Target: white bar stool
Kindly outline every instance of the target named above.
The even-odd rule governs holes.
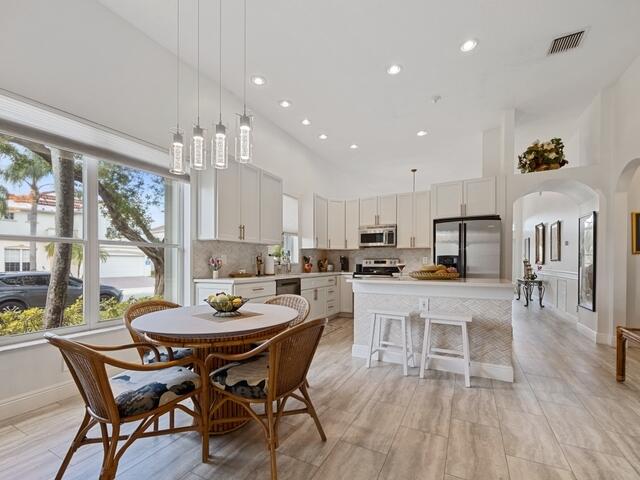
[[[410,312],[385,311],[381,310],[369,310],[368,314],[372,316],[370,339],[366,365],[369,369],[371,362],[371,356],[380,352],[389,350],[392,348],[397,348],[401,349],[403,358],[403,372],[404,376],[408,376],[408,367],[409,359],[411,359],[411,367],[415,366],[415,356],[413,348],[411,323],[410,318]],[[402,344],[397,344],[382,339],[382,325],[384,321],[388,321],[399,322],[401,328]],[[375,341],[377,333],[377,343]]]
[[[459,361],[464,364],[465,386],[470,388],[470,354],[467,324],[472,322],[472,315],[450,314],[431,312],[421,312],[421,317],[425,319],[425,327],[420,369],[420,378],[424,378],[425,369],[429,369],[429,359],[436,358]],[[442,325],[457,326],[461,328],[462,340],[462,351],[449,349],[435,348],[431,348],[431,333],[432,325]]]

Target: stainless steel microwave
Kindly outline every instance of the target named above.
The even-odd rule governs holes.
[[[380,226],[361,227],[359,231],[359,247],[391,247],[396,246],[397,238],[397,229],[396,225],[384,225]]]

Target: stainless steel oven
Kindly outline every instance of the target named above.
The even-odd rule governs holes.
[[[359,247],[391,247],[396,246],[397,238],[397,229],[396,225],[384,225],[380,226],[361,227],[359,231]]]

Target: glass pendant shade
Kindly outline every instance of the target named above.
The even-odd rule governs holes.
[[[253,117],[246,114],[238,115],[237,131],[235,141],[235,158],[240,163],[249,163],[252,161],[253,151]]]
[[[215,125],[215,135],[212,140],[212,163],[216,169],[224,169],[228,168],[228,152],[227,141],[226,128],[221,122]]]
[[[184,143],[183,136],[180,130],[176,130],[172,137],[172,142],[170,148],[170,158],[171,164],[170,173],[177,175],[183,175],[186,173],[185,168],[183,150],[184,152]]]
[[[197,124],[193,129],[192,139],[190,145],[190,165],[191,169],[199,171],[206,170],[206,147],[204,130]]]

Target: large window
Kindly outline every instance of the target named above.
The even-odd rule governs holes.
[[[132,303],[144,298],[156,297],[179,301],[181,278],[179,274],[181,232],[178,224],[173,224],[182,194],[182,185],[158,175],[52,147],[32,141],[0,134],[0,343],[28,340],[47,329],[61,329],[62,333],[119,323],[125,309]]]

